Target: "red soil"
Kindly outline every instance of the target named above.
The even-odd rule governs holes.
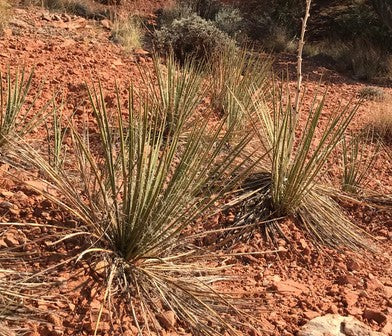
[[[344,205],[347,212],[355,223],[375,237],[379,251],[376,255],[327,250],[317,251],[305,235],[288,220],[282,225],[292,244],[288,245],[284,240],[278,242],[286,251],[253,257],[233,257],[235,274],[241,276],[240,287],[235,288],[260,298],[259,322],[268,335],[294,335],[304,323],[317,316],[329,313],[336,313],[352,315],[368,324],[375,330],[383,330],[385,334],[392,334],[392,273],[391,260],[392,214],[382,210],[363,206]],[[143,52],[125,53],[122,48],[109,41],[110,32],[98,22],[88,21],[79,17],[60,17],[47,20],[47,12],[37,8],[15,9],[15,16],[6,35],[0,38],[0,71],[24,66],[36,68],[36,77],[45,81],[43,95],[38,105],[49,99],[54,91],[61,90],[67,102],[65,110],[69,112],[76,108],[78,118],[85,119],[88,112],[83,83],[100,79],[107,93],[107,103],[113,100],[113,90],[116,80],[120,88],[126,88],[130,81],[140,83],[137,66],[151,66],[151,57]],[[61,293],[66,299],[55,302],[49,302],[39,307],[48,312],[47,321],[36,324],[30,335],[92,335],[100,303],[99,299],[104,291],[104,281],[83,261],[76,264],[72,263],[58,270],[59,276],[68,280],[67,284],[53,289],[53,295]],[[15,207],[1,210],[1,220],[5,222],[32,222],[54,224],[66,221],[72,226],[72,220],[44,199],[27,188],[9,180],[6,174],[1,179],[0,202],[11,202]],[[45,228],[17,228],[4,228],[0,243],[10,247],[23,241],[29,243],[29,250],[43,257],[35,263],[34,267],[48,266],[63,258],[65,254],[75,255],[81,247],[77,242],[61,244],[54,249],[49,243],[54,239],[49,236],[55,229]],[[356,82],[317,65],[304,61],[305,82],[309,92],[315,92],[321,75],[330,89],[325,111],[330,112],[340,103],[349,101],[365,84]],[[382,152],[372,171],[370,187],[380,192],[392,193],[392,161]],[[120,317],[109,322],[110,311],[105,310],[99,335],[123,335],[135,335],[135,328],[122,306],[119,310]],[[273,249],[256,235],[250,242],[238,244],[235,249],[243,252]],[[365,102],[353,124],[353,129],[359,129],[368,115],[383,102]],[[285,55],[277,55],[276,69],[292,69],[296,57]],[[149,13],[164,1],[148,2],[142,1],[128,6]],[[339,158],[335,156],[330,174],[333,183],[339,182]],[[366,309],[375,310],[380,322],[366,319],[364,313]],[[169,327],[162,329],[162,335],[178,335]],[[392,94],[392,88],[383,88],[387,94]],[[37,131],[33,138],[42,137],[41,131]],[[17,173],[3,165],[12,174]]]

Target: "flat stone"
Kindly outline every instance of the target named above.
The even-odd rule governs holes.
[[[293,294],[294,296],[298,296],[302,294],[303,293],[307,293],[309,288],[305,285],[296,281],[288,279],[289,280],[275,282],[272,286],[272,289],[278,291],[278,292],[287,293]]]
[[[385,334],[373,331],[372,329],[352,316],[345,317],[337,314],[328,314],[323,316],[317,317],[305,324],[301,329],[298,334],[298,336],[368,336],[386,336]]]

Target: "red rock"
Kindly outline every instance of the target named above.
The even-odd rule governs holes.
[[[392,298],[392,287],[390,286],[384,286],[383,290],[384,290],[385,297],[388,299]]]
[[[349,274],[345,274],[345,275],[340,276],[336,279],[336,283],[340,285],[345,285],[350,284],[355,286],[356,285],[359,283],[359,278],[353,275]]]
[[[377,278],[373,276],[368,280],[366,281],[366,285],[367,289],[371,291],[379,289],[383,289],[384,286],[383,285]]]
[[[302,294],[303,293],[307,293],[309,290],[307,286],[303,284],[290,279],[288,279],[288,280],[276,282],[272,285],[272,289],[282,293],[286,292],[295,295],[293,296],[298,296]]]
[[[363,314],[363,310],[361,308],[357,307],[349,307],[348,309],[347,307],[347,311],[350,315],[357,316],[362,316]]]
[[[312,319],[317,317],[320,316],[320,313],[316,311],[313,311],[309,310],[304,312],[304,317],[309,320],[313,320]]]
[[[344,302],[348,307],[355,305],[358,300],[359,297],[357,293],[351,291],[347,291],[343,296]]]
[[[112,25],[111,21],[107,19],[104,19],[100,21],[101,25],[105,28],[109,30],[111,30],[112,26]]]
[[[384,323],[387,319],[387,316],[383,313],[379,311],[371,309],[366,309],[363,314],[363,317],[367,319],[368,320],[372,320],[380,324]]]
[[[360,263],[352,258],[349,258],[346,263],[347,269],[350,271],[358,271],[362,268],[361,267]]]
[[[334,304],[330,304],[332,305],[328,308],[327,313],[336,314],[338,313],[338,307]]]

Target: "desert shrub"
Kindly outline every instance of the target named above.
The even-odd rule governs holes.
[[[284,27],[289,38],[292,39],[296,34],[300,26],[302,14],[304,9],[304,2],[295,0],[296,1],[277,0],[271,1],[265,1],[252,0],[245,2],[239,2],[239,7],[245,20],[246,29],[247,33],[251,39],[262,41],[267,40],[272,38],[271,34],[272,34],[275,27]]]
[[[242,202],[242,208],[238,213],[235,225],[242,225],[288,215],[296,219],[298,224],[312,236],[317,241],[335,247],[343,245],[353,248],[366,247],[366,242],[356,227],[344,214],[331,196],[329,187],[325,187],[321,182],[322,177],[325,173],[328,159],[333,151],[340,142],[345,131],[357,110],[357,106],[347,106],[337,112],[321,127],[320,122],[326,97],[325,95],[320,99],[314,98],[314,102],[306,113],[305,122],[299,122],[302,108],[295,112],[289,93],[281,88],[279,92],[273,92],[272,112],[266,103],[264,96],[254,98],[255,113],[252,119],[255,131],[261,146],[268,153],[266,162],[260,164],[256,175],[243,186],[249,193]],[[266,226],[279,231],[278,221]]]
[[[285,26],[273,26],[270,30],[268,35],[262,40],[263,46],[268,50],[276,52],[281,52],[285,51],[290,52],[295,52],[297,48],[296,42],[295,42],[294,38],[290,37],[290,35],[287,30]]]
[[[119,43],[124,46],[125,50],[130,51],[137,48],[140,48],[142,44],[142,37],[143,31],[142,33],[141,23],[139,19],[135,17],[129,17],[125,19],[120,19],[114,22],[114,26],[111,35],[111,39],[115,42]]]
[[[364,135],[359,135],[355,136],[350,139],[343,138],[342,146],[343,164],[342,185],[342,189],[347,192],[354,193],[360,192],[366,185],[366,180],[369,176],[369,173],[375,162],[380,148],[379,143],[371,150],[368,149],[366,145],[373,142],[373,132],[368,132]]]
[[[218,0],[179,0],[176,2],[180,5],[184,6],[184,5],[192,9],[192,11],[201,17],[207,20],[213,20],[222,7],[222,3]]]
[[[371,80],[378,77],[390,77],[391,73],[391,66],[390,55],[384,50],[371,42],[360,39],[346,42],[342,40],[328,40],[316,43],[311,43],[305,46],[305,50],[304,54],[310,56],[314,57],[319,55],[329,59],[329,63],[339,71],[351,73],[353,77],[364,80]]]
[[[174,20],[170,26],[162,28],[156,35],[156,44],[159,50],[164,51],[172,50],[177,60],[184,62],[186,58],[193,56],[195,59],[204,60],[212,56],[220,50],[227,48],[235,48],[235,42],[225,33],[221,31],[211,23],[194,14],[185,18]]]
[[[78,258],[91,256],[92,268],[98,262],[107,265],[102,272],[107,280],[103,305],[110,301],[116,289],[122,288],[120,296],[127,299],[129,311],[140,334],[151,334],[160,325],[158,317],[165,310],[171,310],[191,332],[212,335],[223,333],[237,334],[228,313],[235,313],[233,298],[229,298],[212,287],[213,283],[224,279],[219,269],[203,263],[206,258],[201,248],[193,246],[189,231],[196,219],[214,208],[216,203],[239,181],[238,170],[247,163],[241,160],[237,163],[238,154],[248,142],[250,138],[244,138],[230,150],[223,151],[231,131],[223,131],[224,122],[212,131],[207,128],[207,120],[196,121],[194,113],[204,96],[202,74],[189,63],[181,70],[170,57],[166,68],[155,62],[155,72],[148,76],[144,76],[145,80],[157,78],[154,82],[149,84],[146,96],[138,95],[138,103],[133,102],[137,94],[130,88],[127,114],[123,113],[118,90],[118,110],[111,113],[107,110],[102,89],[89,89],[89,95],[97,130],[98,141],[92,143],[93,135],[89,130],[78,131],[71,123],[70,128],[73,152],[67,154],[68,160],[78,163],[72,167],[65,165],[56,170],[40,153],[23,144],[15,148],[13,160],[20,160],[39,169],[40,175],[50,183],[51,188],[39,188],[44,195],[65,209],[82,223],[77,234],[85,236],[95,246],[82,252]],[[192,121],[194,127],[190,130],[185,126]]]
[[[226,33],[231,37],[235,37],[239,35],[244,26],[244,20],[240,13],[239,9],[228,7],[222,7],[216,15],[214,19],[215,25],[222,31]]]
[[[392,100],[390,96],[386,96],[382,103],[378,105],[378,108],[374,109],[368,114],[368,118],[366,128],[366,132],[370,131],[374,132],[374,136],[381,140],[389,145],[392,144]]]
[[[94,3],[88,0],[43,0],[43,1],[38,3],[38,5],[42,3],[44,7],[54,11],[66,12],[72,14],[83,17],[89,19],[102,19],[109,16],[109,13],[101,7]]]
[[[3,0],[0,0],[0,37],[3,33],[3,31],[7,26],[10,15],[10,6],[7,1]]]
[[[381,73],[382,73],[385,68],[383,67],[383,63],[385,59],[384,51],[364,41],[357,40],[359,41],[355,41],[350,54],[346,56],[350,62],[352,71],[355,77],[362,79],[368,80],[372,79]]]
[[[166,27],[171,25],[174,20],[179,19],[190,16],[194,13],[194,10],[190,4],[183,2],[177,2],[172,6],[162,8],[157,11],[157,23],[158,27]]]
[[[378,87],[372,86],[366,86],[362,88],[361,88],[358,93],[360,98],[368,99],[373,100],[382,100],[384,97],[384,93],[383,89]]]

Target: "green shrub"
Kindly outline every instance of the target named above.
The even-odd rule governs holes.
[[[214,19],[215,25],[222,31],[226,33],[231,37],[235,37],[239,35],[244,26],[244,21],[239,10],[234,8],[228,7],[223,7],[216,15]]]
[[[192,11],[201,17],[207,20],[213,20],[222,7],[222,3],[218,0],[178,0],[178,4],[187,6],[192,9]]]
[[[182,2],[177,2],[174,6],[166,7],[162,8],[157,11],[157,23],[158,27],[167,27],[171,25],[174,20],[183,18],[188,17],[194,13],[194,11],[190,4],[189,4]]]
[[[162,28],[156,35],[156,44],[159,50],[166,52],[172,50],[177,60],[184,62],[186,58],[192,57],[199,60],[205,60],[212,56],[220,50],[227,48],[235,48],[235,42],[225,33],[221,31],[211,22],[204,20],[199,16],[194,14],[188,17],[174,20],[170,26]]]

